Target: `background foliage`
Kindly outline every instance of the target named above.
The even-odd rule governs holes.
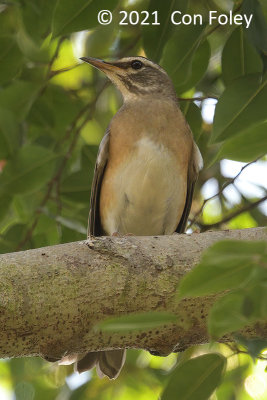
[[[235,201],[225,194],[230,187],[240,191],[236,184],[239,175],[230,179],[223,175],[221,165],[223,159],[246,162],[240,165],[240,174],[260,157],[263,165],[267,146],[267,87],[266,83],[267,47],[266,0],[222,0],[177,0],[161,2],[156,0],[59,0],[55,2],[42,0],[11,0],[0,2],[0,252],[4,253],[84,239],[86,234],[91,180],[98,144],[110,120],[121,104],[120,96],[101,74],[85,64],[80,64],[78,57],[87,55],[106,59],[138,54],[146,55],[162,65],[173,79],[181,107],[190,125],[203,156],[205,167],[200,175],[191,215],[190,229],[202,231],[219,228],[244,228],[265,225],[266,217],[261,206],[266,198],[266,189],[262,181],[260,198],[253,193],[248,197],[241,191]],[[72,374],[72,367],[59,367],[37,358],[8,360],[0,363],[0,386],[17,399],[77,399],[158,399],[161,394],[163,400],[181,399],[244,400],[267,397],[265,366],[261,352],[267,344],[259,340],[249,341],[236,336],[236,342],[229,346],[216,344],[192,347],[180,355],[172,354],[164,360],[144,352],[129,351],[126,367],[117,381],[100,380],[90,373],[78,377]],[[246,324],[267,318],[266,243],[225,243],[215,245],[203,258],[201,265],[185,279],[179,291],[179,297],[208,295],[214,291],[230,290],[214,306],[208,321],[211,338],[217,338],[225,333],[235,331]],[[202,14],[206,19],[209,9],[228,14],[232,9],[236,12],[254,13],[253,22],[249,29],[227,25],[171,26],[169,18],[173,9]],[[119,26],[120,10],[159,11],[161,26]],[[113,11],[113,22],[105,27],[97,23],[97,11],[107,8]],[[205,109],[212,102],[216,105],[214,125],[204,119]],[[210,199],[203,199],[204,188],[212,181],[216,183],[218,190]]]

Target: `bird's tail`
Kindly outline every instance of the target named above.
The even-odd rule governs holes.
[[[71,364],[75,362],[75,370],[80,373],[93,368],[96,367],[97,374],[102,379],[105,375],[111,379],[116,379],[120,373],[121,370],[125,362],[126,356],[126,349],[120,349],[118,350],[101,351],[95,352],[90,352],[86,354],[76,354],[63,357],[58,364],[65,365]]]

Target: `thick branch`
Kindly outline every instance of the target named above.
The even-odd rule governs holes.
[[[205,322],[209,309],[214,301],[214,296],[199,299],[186,299],[178,304],[175,296],[176,288],[182,276],[198,262],[203,251],[216,241],[228,238],[233,239],[261,240],[266,238],[267,234],[264,228],[242,230],[210,232],[200,234],[163,236],[159,237],[105,237],[97,239],[92,250],[83,242],[79,242],[8,254],[0,256],[0,322],[1,326],[0,349],[0,357],[11,357],[35,355],[56,359],[68,353],[125,347],[130,348],[144,348],[164,354],[174,351],[182,350],[191,345],[208,342]],[[94,331],[94,325],[108,317],[153,310],[174,312],[177,316],[177,323],[146,331],[132,332],[128,334],[116,334]],[[241,332],[249,337],[267,337],[267,323],[260,323]]]

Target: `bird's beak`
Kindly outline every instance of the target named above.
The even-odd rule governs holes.
[[[100,59],[88,57],[89,58],[83,57],[80,58],[80,59],[85,62],[90,64],[100,70],[104,72],[114,72],[119,71],[122,69],[117,66],[109,62],[104,61]]]

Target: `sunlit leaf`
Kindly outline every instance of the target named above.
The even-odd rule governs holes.
[[[207,400],[211,395],[220,383],[226,367],[226,359],[220,354],[210,353],[212,354],[206,354],[189,360],[181,364],[175,369],[170,378],[170,380],[161,397],[162,400]]]
[[[23,382],[20,382],[16,385],[15,390],[16,400],[33,400],[35,396],[35,391],[34,386],[30,383],[25,381],[21,381]]]
[[[243,386],[243,382],[247,375],[248,375],[250,366],[249,359],[246,364],[240,365],[227,371],[224,377],[222,384],[217,388],[216,393],[216,400],[230,400],[235,398],[236,390],[238,386],[238,391],[241,386]],[[243,400],[250,400],[248,396],[247,398]]]
[[[90,69],[87,63],[83,63],[79,64],[77,59],[77,55],[80,56],[84,55],[84,53],[80,54],[75,53],[75,48],[70,40],[65,39],[60,46],[58,58],[54,61],[52,69],[54,72],[63,70],[65,72],[57,73],[51,78],[50,82],[55,85],[59,85],[63,87],[67,90],[74,89],[81,89],[81,84],[90,81]],[[68,98],[69,96],[65,90],[65,94]],[[80,100],[79,97],[75,100]]]

